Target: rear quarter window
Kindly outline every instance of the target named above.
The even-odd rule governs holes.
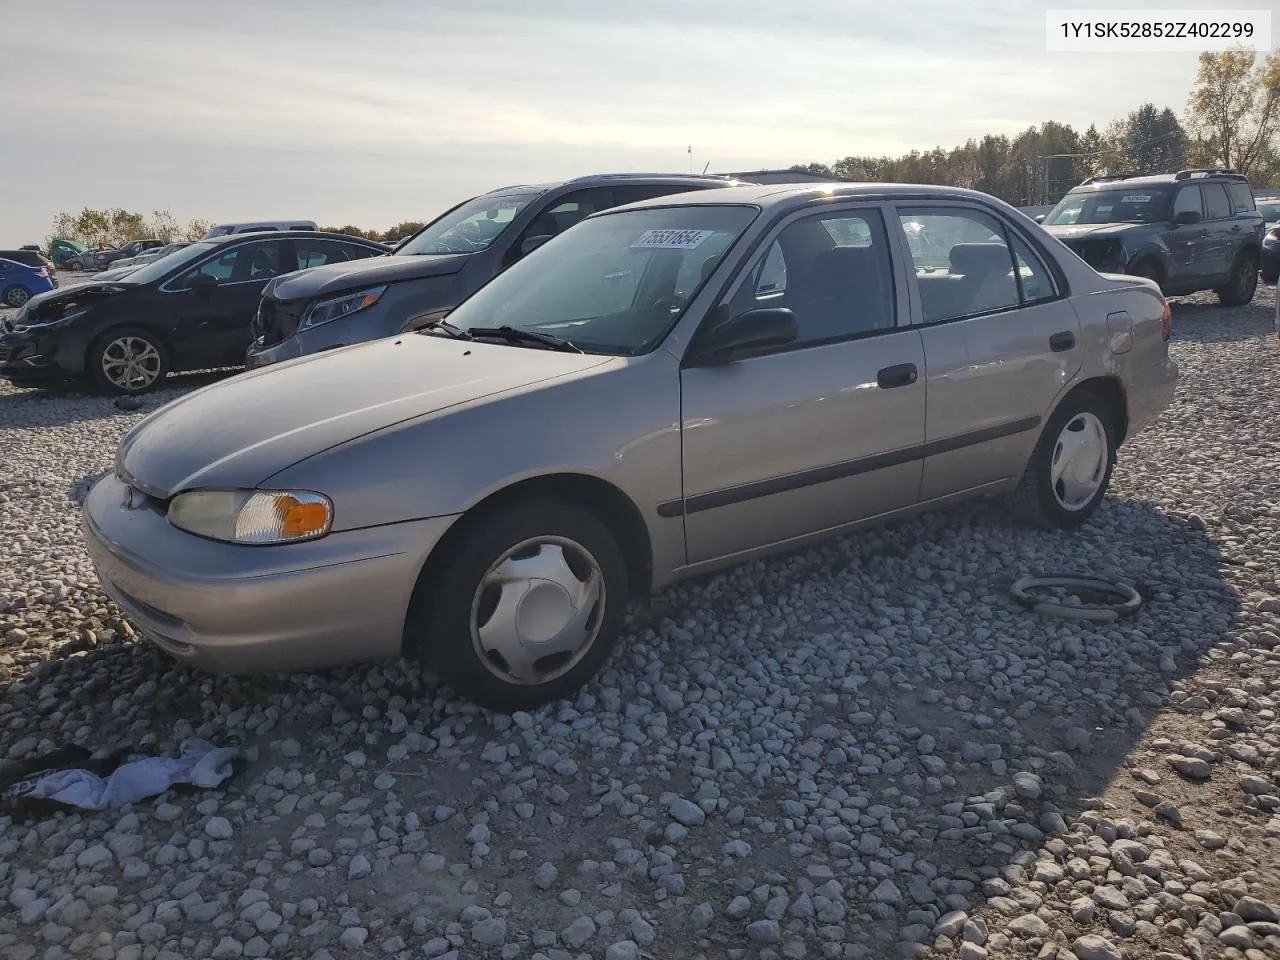
[[[1232,183],[1227,187],[1234,213],[1253,212],[1256,208],[1254,199],[1251,189],[1247,183]]]

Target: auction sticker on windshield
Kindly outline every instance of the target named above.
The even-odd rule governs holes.
[[[1152,198],[1150,195],[1126,195],[1122,197],[1121,203],[1143,203],[1150,202]]]
[[[714,234],[715,230],[691,229],[653,229],[646,232],[629,246],[634,249],[666,249],[685,250],[694,249]]]

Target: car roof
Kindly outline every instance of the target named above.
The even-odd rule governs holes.
[[[248,232],[224,235],[192,242],[214,245],[227,245],[239,242],[266,239],[313,239],[318,238],[350,241],[376,247],[386,247],[381,242],[346,234],[317,230],[263,230],[265,231]]]
[[[619,183],[646,186],[650,185],[657,186],[664,185],[679,186],[694,183],[711,189],[739,182],[732,177],[721,175],[666,173],[605,173],[587,175],[560,181],[505,186],[488,191],[479,196],[489,196],[529,192],[544,193],[557,188],[571,186],[581,188]]]
[[[781,207],[800,207],[827,199],[855,200],[859,199],[874,200],[898,199],[919,200],[967,199],[1003,205],[999,200],[981,192],[962,188],[933,185],[832,181],[823,183],[747,184],[653,198],[612,209],[626,210],[650,207],[685,206],[717,204],[732,205],[751,205],[767,209]],[[611,211],[603,211],[595,216],[605,215]]]

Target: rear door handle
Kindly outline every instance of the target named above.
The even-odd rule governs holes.
[[[913,363],[904,363],[882,368],[877,375],[877,383],[880,388],[886,389],[911,385],[918,381],[918,369]]]
[[[1055,352],[1061,352],[1070,350],[1074,348],[1076,344],[1076,339],[1074,333],[1067,331],[1052,334],[1049,340],[1051,350]]]

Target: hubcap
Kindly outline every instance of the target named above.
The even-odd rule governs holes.
[[[8,291],[5,299],[10,306],[17,307],[21,307],[31,297],[25,288],[15,287]]]
[[[1109,452],[1105,428],[1096,415],[1084,411],[1070,419],[1061,432],[1055,445],[1050,472],[1053,490],[1058,503],[1067,511],[1079,511],[1090,503],[1103,483],[1108,466]]]
[[[138,390],[151,385],[159,376],[161,365],[160,356],[155,346],[145,338],[126,336],[117,339],[108,344],[102,355],[102,370],[107,379],[115,386],[125,390]]]
[[[486,572],[473,598],[470,619],[471,638],[476,654],[494,676],[508,683],[523,685],[545,684],[560,678],[582,660],[597,638],[606,601],[604,578],[597,562],[586,549],[572,540],[556,537],[541,537],[524,541],[504,553]]]

